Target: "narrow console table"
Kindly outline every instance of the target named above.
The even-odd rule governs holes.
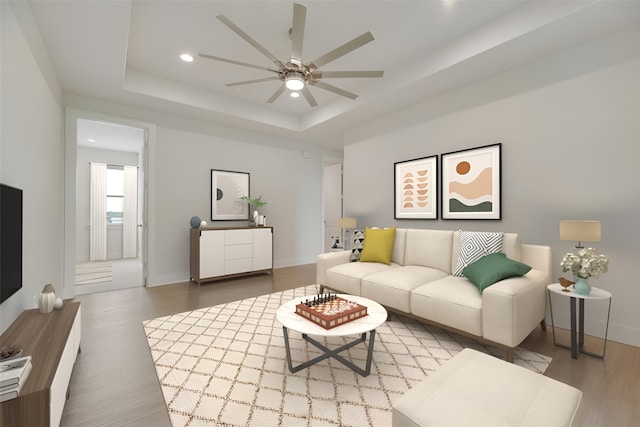
[[[0,347],[21,344],[23,356],[31,355],[33,368],[29,376],[17,398],[0,403],[0,425],[4,426],[55,427],[59,426],[68,392],[68,388],[76,356],[80,350],[81,330],[81,319],[80,302],[64,301],[63,307],[48,314],[41,314],[38,309],[25,310],[7,330],[0,337]]]

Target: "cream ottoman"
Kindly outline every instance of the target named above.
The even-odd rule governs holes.
[[[534,427],[571,426],[582,396],[581,391],[568,385],[483,353],[470,349],[465,349],[419,383],[393,404],[392,423],[393,427],[417,426],[492,426],[529,426]]]

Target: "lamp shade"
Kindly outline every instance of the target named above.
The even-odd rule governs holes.
[[[357,227],[357,219],[355,218],[339,218],[338,220],[338,224],[339,228],[346,229],[352,229]]]
[[[569,220],[560,222],[560,239],[565,240],[582,242],[585,241],[600,241],[601,237],[601,225],[600,221],[590,220]]]

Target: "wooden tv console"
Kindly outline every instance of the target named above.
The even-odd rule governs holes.
[[[22,356],[31,355],[33,368],[18,397],[14,399],[0,403],[0,425],[4,426],[55,427],[59,426],[66,399],[70,380],[76,357],[80,350],[81,328],[81,318],[80,303],[67,300],[61,309],[43,315],[37,309],[25,310],[7,330],[0,337],[0,348],[19,343],[22,347]]]

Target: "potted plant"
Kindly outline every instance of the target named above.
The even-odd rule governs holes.
[[[258,198],[251,198],[248,196],[243,196],[239,198],[246,202],[255,209],[250,216],[249,225],[254,227],[258,218],[258,209],[266,205],[268,203],[264,201],[263,202],[261,194]]]

